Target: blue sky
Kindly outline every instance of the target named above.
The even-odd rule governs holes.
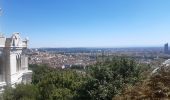
[[[170,42],[170,0],[0,0],[0,5],[3,10],[3,14],[1,18],[2,31],[5,35],[10,36],[14,32],[20,32],[23,37],[29,37],[30,41],[30,47],[123,47],[158,46],[162,46],[166,42]]]

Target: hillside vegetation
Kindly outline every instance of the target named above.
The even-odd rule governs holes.
[[[32,84],[27,85],[21,84],[16,86],[16,88],[7,88],[3,94],[4,100],[100,100],[125,99],[130,98],[135,99],[139,96],[141,96],[145,94],[140,95],[136,89],[137,85],[141,88],[143,88],[141,86],[146,86],[140,82],[142,82],[146,78],[143,74],[147,72],[149,67],[144,65],[138,64],[133,60],[128,58],[122,57],[112,57],[114,58],[107,59],[103,61],[97,62],[96,64],[86,67],[86,69],[82,70],[74,68],[75,69],[55,69],[45,65],[30,65],[30,67],[33,71],[32,80]],[[134,95],[131,95],[130,91],[134,91]],[[137,91],[136,94],[136,98],[135,95],[135,90]],[[160,78],[162,77],[161,75]],[[149,89],[149,84],[148,87]]]
[[[125,88],[124,92],[120,95],[112,98],[115,100],[170,100],[170,68],[167,68],[163,67],[159,69],[158,72],[155,73],[151,75],[151,76],[139,83],[134,86],[129,85],[129,86]]]

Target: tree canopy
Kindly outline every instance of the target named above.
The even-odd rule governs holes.
[[[141,75],[140,75],[143,71],[140,64],[138,64],[133,60],[128,58],[122,57],[113,57],[96,63],[96,64],[88,66],[83,70],[76,69],[76,67],[72,69],[63,69],[51,68],[50,66],[44,65],[30,65],[30,69],[34,70],[33,71],[32,78],[32,84],[28,85],[20,84],[22,85],[17,85],[16,88],[12,88],[6,89],[3,95],[5,100],[111,100],[113,96],[120,95],[124,89],[124,87],[128,85],[132,85],[132,86],[136,83],[141,79]]]

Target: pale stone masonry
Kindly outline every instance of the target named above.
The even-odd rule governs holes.
[[[28,40],[27,39],[23,40],[21,38],[19,35],[19,33],[15,33],[10,37],[12,38],[7,38],[1,35],[0,36],[0,92],[2,92],[3,91],[5,86],[15,86],[15,84],[24,83],[30,82],[32,71],[28,70],[28,57],[25,53],[25,52],[27,49],[28,44]]]

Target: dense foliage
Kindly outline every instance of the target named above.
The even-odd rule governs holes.
[[[6,90],[4,94],[4,99],[7,100],[111,100],[113,96],[121,94],[124,89],[125,86],[130,85],[134,86],[133,85],[141,79],[140,75],[142,71],[142,66],[136,63],[131,59],[120,57],[113,57],[115,58],[110,58],[103,61],[98,62],[94,65],[92,65],[85,68],[87,69],[82,70],[74,68],[70,69],[57,69],[51,68],[45,65],[30,65],[30,67],[33,71],[32,80],[32,84],[30,85],[19,85],[14,89],[11,88]],[[33,93],[32,97],[29,95]]]
[[[84,84],[82,84],[80,89],[78,89],[79,93],[78,98],[80,100],[111,100],[114,94],[115,95],[120,94],[122,90],[126,84],[135,84],[140,78],[140,66],[136,64],[133,60],[124,58],[111,58],[113,59],[108,59],[104,62],[99,62],[96,64],[92,66],[89,66],[87,70],[88,79],[87,80]]]
[[[41,97],[40,99],[43,100],[43,99],[50,100],[62,100],[62,99],[66,100],[70,100],[74,98],[79,93],[75,93],[77,92],[76,89],[80,87],[80,86],[85,80],[85,76],[84,78],[83,74],[76,72],[76,70],[66,69],[66,70],[50,68],[44,65],[42,66],[33,65],[32,67],[37,69],[33,69],[34,73],[33,72],[32,83],[35,85],[39,88],[39,90]]]
[[[158,72],[157,72],[153,74],[145,80],[139,83],[134,86],[128,86],[122,94],[113,98],[113,99],[118,100],[170,100],[170,68],[163,67],[159,69]]]
[[[37,100],[39,98],[39,94],[38,89],[37,87],[33,85],[28,85],[20,84],[15,86],[17,87],[15,88],[7,87],[4,92],[3,96],[4,100]]]

